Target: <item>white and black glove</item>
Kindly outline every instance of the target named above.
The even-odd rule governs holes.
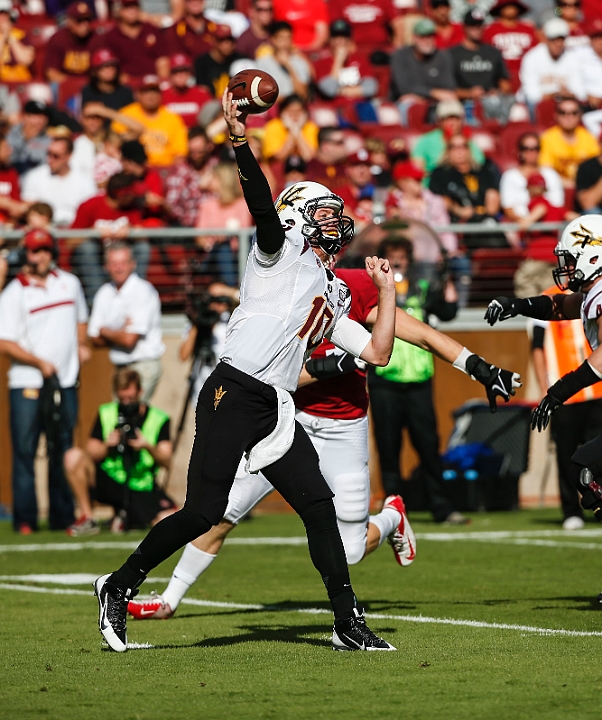
[[[495,413],[497,409],[497,398],[500,397],[506,402],[510,401],[510,396],[515,395],[516,388],[521,387],[522,383],[519,374],[508,370],[501,369],[494,365],[491,365],[478,355],[472,354],[466,361],[466,370],[468,374],[483,385],[484,385],[489,403],[491,412]]]
[[[548,320],[552,317],[554,310],[554,304],[552,298],[548,296],[538,296],[527,298],[508,298],[504,296],[499,296],[492,300],[489,304],[484,317],[491,327],[498,321],[503,321],[518,315],[543,320]]]
[[[546,429],[550,421],[551,415],[563,404],[559,400],[548,394],[547,394],[541,401],[533,413],[531,420],[531,429],[534,430],[536,429],[541,432]]]
[[[310,358],[305,365],[307,372],[313,377],[319,380],[327,379],[359,369],[363,371],[366,367],[366,363],[360,359],[346,352],[342,354],[332,354],[324,357]]]
[[[518,306],[520,302],[516,299],[511,299],[504,296],[499,296],[490,302],[488,306],[484,317],[490,326],[492,326],[498,321],[503,321],[518,315],[520,311]]]

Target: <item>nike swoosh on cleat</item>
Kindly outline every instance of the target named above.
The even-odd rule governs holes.
[[[101,615],[100,620],[100,626],[102,630],[107,630],[110,626],[110,625],[106,620],[106,606],[103,606]]]
[[[144,609],[140,609],[139,612],[139,613],[141,616],[152,615],[158,610],[154,609],[148,610]]]

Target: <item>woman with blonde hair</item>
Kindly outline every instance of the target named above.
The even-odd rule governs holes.
[[[200,204],[196,224],[196,228],[237,230],[252,226],[253,222],[242,193],[235,162],[220,162],[214,167],[209,185],[210,196]],[[237,265],[238,235],[228,236],[204,234],[196,237],[196,243],[206,254],[202,264],[202,271],[210,273],[227,285],[234,286],[238,281]]]

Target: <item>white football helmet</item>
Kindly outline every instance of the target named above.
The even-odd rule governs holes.
[[[350,217],[343,215],[344,201],[337,195],[321,184],[309,181],[296,183],[285,189],[276,199],[275,206],[282,224],[285,228],[296,227],[308,241],[310,245],[318,246],[329,255],[333,255],[339,252],[343,246],[351,241],[354,231],[354,222]],[[316,211],[323,208],[334,210],[334,215],[324,219],[315,219]]]
[[[567,225],[555,250],[559,267],[552,272],[556,285],[562,290],[579,291],[584,284],[589,282],[602,274],[602,215],[586,214],[572,221]]]

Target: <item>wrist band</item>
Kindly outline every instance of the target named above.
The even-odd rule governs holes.
[[[600,373],[592,367],[586,359],[580,367],[564,376],[548,389],[548,394],[560,403],[563,403],[581,390],[594,384],[600,381]]]
[[[465,346],[459,355],[453,363],[453,367],[457,369],[466,374],[469,374],[466,367],[466,361],[472,354]]]
[[[246,143],[248,139],[244,136],[236,136],[232,134],[229,135],[229,140],[234,143]]]

